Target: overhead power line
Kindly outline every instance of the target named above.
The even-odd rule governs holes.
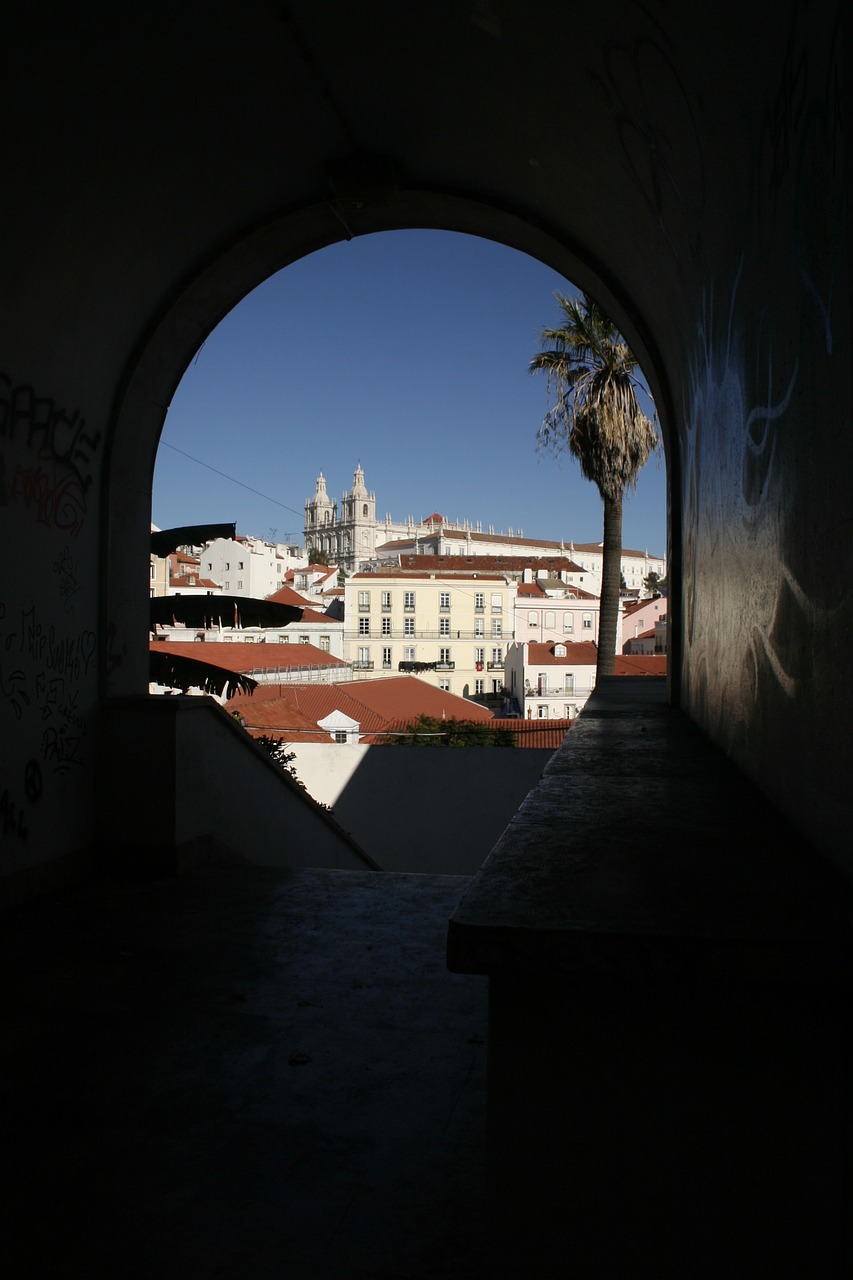
[[[191,455],[166,441],[161,440],[161,444],[225,479],[290,512],[302,518],[305,513],[291,507],[287,504],[264,493],[230,475]]]

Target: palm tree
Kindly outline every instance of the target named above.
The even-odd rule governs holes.
[[[549,409],[538,432],[539,447],[557,452],[566,447],[577,458],[583,476],[597,485],[604,507],[603,550],[597,676],[614,674],[621,570],[623,493],[627,487],[634,488],[639,473],[657,444],[657,428],[641,410],[638,398],[638,362],[608,316],[587,293],[572,299],[557,292],[555,296],[561,311],[559,327],[543,329],[539,339],[543,349],[530,360],[530,373],[546,372],[548,384]]]

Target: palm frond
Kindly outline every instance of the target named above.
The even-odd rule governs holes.
[[[530,361],[529,372],[546,374],[549,407],[537,434],[539,449],[557,451],[566,448],[577,458],[583,475],[597,485],[603,497],[614,498],[635,484],[640,470],[658,444],[656,427],[642,411],[638,398],[637,361],[627,344],[595,300],[585,293],[573,299],[559,293],[555,296],[562,314],[559,326],[542,330],[540,337],[542,348]]]

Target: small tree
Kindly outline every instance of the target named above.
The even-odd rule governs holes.
[[[289,749],[289,745],[285,740],[273,738],[267,735],[254,738],[255,743],[270,756],[272,760],[304,790],[305,785],[297,774],[293,762],[296,757],[296,753]]]
[[[421,714],[418,719],[407,726],[407,736],[403,741],[405,745],[462,747],[467,746],[515,746],[515,738],[510,730],[493,728],[488,722],[464,721],[454,717],[449,720],[443,720]]]
[[[643,580],[645,590],[650,596],[661,592],[665,587],[665,580],[657,572],[652,570]]]

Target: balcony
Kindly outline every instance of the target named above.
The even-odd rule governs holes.
[[[499,661],[490,661],[486,663],[487,670],[503,670],[505,664],[503,660]]]
[[[352,669],[362,671],[370,671],[374,669],[374,662],[365,660],[352,661]]]
[[[451,671],[455,670],[455,661],[440,661],[436,663],[436,671]]]

